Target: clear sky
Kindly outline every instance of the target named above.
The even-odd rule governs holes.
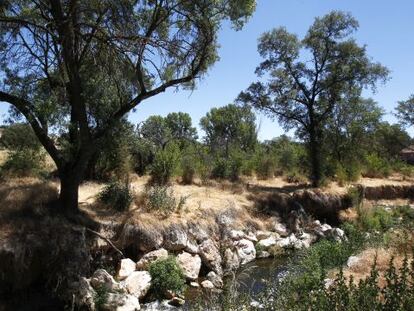
[[[179,111],[188,112],[197,126],[200,118],[213,107],[223,106],[234,101],[238,94],[256,80],[254,70],[261,60],[257,52],[257,39],[262,33],[276,27],[283,26],[302,37],[313,22],[315,17],[324,15],[332,10],[341,10],[352,13],[361,25],[355,36],[360,44],[366,44],[368,53],[374,61],[378,61],[391,70],[391,80],[384,86],[380,86],[376,94],[368,93],[364,96],[372,96],[389,114],[399,100],[407,99],[414,91],[413,77],[414,73],[414,15],[414,0],[258,0],[257,9],[253,16],[243,30],[236,32],[225,24],[219,35],[219,41],[221,46],[219,51],[220,59],[210,70],[208,74],[198,85],[197,89],[192,92],[186,91],[175,92],[171,90],[150,99],[138,106],[135,112],[130,114],[129,119],[135,123],[145,120],[150,115],[159,114],[164,116],[170,112]],[[284,133],[278,124],[263,116],[258,115],[258,122],[260,126],[259,139],[269,139]],[[0,105],[0,120],[6,110],[5,105]],[[386,119],[392,121],[396,121],[390,113]]]

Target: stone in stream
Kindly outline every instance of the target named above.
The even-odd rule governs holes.
[[[252,241],[245,239],[244,239],[234,242],[234,246],[236,247],[238,256],[239,256],[240,260],[240,264],[243,265],[248,263],[252,261],[256,258],[256,250],[254,245]]]
[[[144,304],[141,305],[141,310],[144,311],[163,311],[180,310],[180,309],[171,305],[170,305],[168,300],[164,300],[162,301],[155,301],[150,303]]]
[[[273,236],[269,236],[268,238],[259,240],[259,242],[257,244],[259,247],[267,250],[269,248],[277,244],[277,239]]]
[[[158,260],[162,259],[166,259],[168,256],[168,251],[162,248],[148,253],[147,252],[136,264],[136,269],[140,270],[144,270],[148,269],[150,264]]]
[[[120,263],[120,267],[117,274],[117,279],[122,280],[129,276],[130,274],[136,270],[136,263],[130,259],[128,258],[124,259],[122,259]]]
[[[141,299],[141,298],[146,297],[145,296],[150,288],[151,284],[151,277],[148,271],[135,271],[129,276],[123,282],[128,292],[133,295]]]
[[[99,310],[106,311],[136,311],[140,310],[140,305],[137,297],[136,297],[132,295],[117,293],[109,293],[105,302],[100,308]]]
[[[206,289],[214,289],[214,284],[212,282],[208,280],[205,280],[201,282],[201,286]]]
[[[191,254],[186,252],[181,252],[177,257],[177,261],[178,265],[182,268],[184,275],[187,279],[193,281],[197,279],[201,268],[201,260],[200,256],[196,254],[194,255]]]

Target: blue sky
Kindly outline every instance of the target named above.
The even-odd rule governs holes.
[[[150,115],[159,114],[164,116],[170,112],[179,111],[188,112],[197,126],[200,118],[213,107],[223,106],[234,101],[235,97],[251,83],[256,80],[254,70],[261,60],[257,52],[257,39],[262,33],[275,27],[284,26],[291,32],[303,36],[316,17],[321,16],[333,10],[341,10],[352,13],[361,25],[355,36],[360,44],[366,44],[368,53],[374,61],[379,61],[391,70],[391,80],[384,86],[379,86],[377,94],[366,93],[365,96],[371,96],[390,114],[399,100],[407,99],[414,91],[413,75],[414,71],[414,37],[413,33],[414,25],[414,0],[408,0],[258,0],[257,9],[253,16],[243,30],[236,32],[225,25],[219,34],[219,41],[221,46],[219,53],[221,59],[210,70],[208,74],[198,85],[197,89],[191,92],[187,91],[175,92],[171,90],[150,99],[138,106],[135,112],[130,114],[129,119],[135,123],[145,120]],[[259,133],[259,139],[269,139],[284,133],[279,125],[264,116],[258,115]],[[0,120],[6,110],[5,105],[0,105]],[[391,114],[385,118],[391,121],[395,121]]]

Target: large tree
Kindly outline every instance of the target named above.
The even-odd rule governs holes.
[[[338,11],[334,11],[321,18],[317,18],[303,39],[299,39],[295,34],[291,34],[284,28],[278,28],[263,34],[259,40],[258,50],[264,61],[256,68],[256,73],[268,81],[252,83],[247,90],[239,95],[239,100],[267,113],[278,120],[287,130],[295,128],[298,136],[307,142],[311,168],[311,180],[316,187],[320,182],[322,177],[321,147],[323,143],[324,127],[337,105],[346,104],[345,98],[358,97],[364,88],[371,86],[374,90],[377,81],[386,79],[389,70],[377,63],[373,63],[367,55],[365,46],[359,46],[351,36],[358,27],[358,23],[351,15]]]
[[[123,116],[145,100],[162,92],[171,87],[193,87],[195,79],[202,76],[217,59],[217,33],[223,20],[229,19],[236,28],[240,28],[255,8],[255,0],[94,0],[87,1],[67,0],[49,0],[41,1],[29,0],[9,1],[0,2],[0,76],[5,77],[0,89],[0,100],[9,104],[14,108],[13,112],[24,116],[33,129],[36,135],[57,166],[61,183],[60,202],[65,211],[78,211],[78,188],[90,159],[95,152],[99,142]],[[51,134],[60,134],[59,144],[52,138]]]
[[[414,126],[414,95],[412,95],[406,100],[398,102],[398,104],[396,108],[396,115],[402,125],[407,126],[409,127]]]

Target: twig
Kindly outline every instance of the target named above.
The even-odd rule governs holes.
[[[113,243],[112,241],[107,238],[103,236],[99,233],[95,231],[88,228],[86,228],[86,230],[96,235],[100,238],[104,240],[116,251],[123,257],[121,258],[125,258],[125,257],[122,251],[117,248]]]

